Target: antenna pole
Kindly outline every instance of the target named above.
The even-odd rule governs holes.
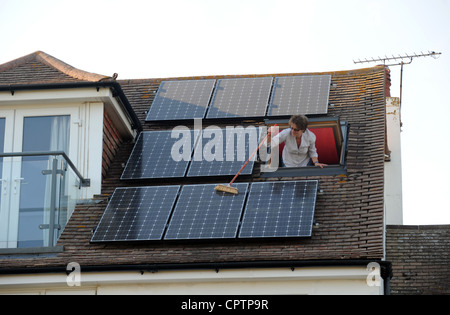
[[[404,64],[402,60],[401,64],[400,79],[400,90],[399,105],[399,109],[400,109],[399,113],[400,127],[402,127],[401,113],[402,103],[402,90],[403,72],[403,68]],[[411,61],[412,63],[412,58]]]

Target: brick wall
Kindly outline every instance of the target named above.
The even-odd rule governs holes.
[[[111,165],[111,164],[115,157],[117,152],[122,144],[123,140],[121,136],[112,122],[106,112],[104,112],[104,118],[103,141],[103,148],[102,171],[102,176],[104,179],[106,175]]]
[[[393,277],[391,281],[391,294],[404,294],[408,295],[429,294],[450,294],[450,225],[409,226],[387,225],[386,246],[386,260],[392,262],[393,266]]]

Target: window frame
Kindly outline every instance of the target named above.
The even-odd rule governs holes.
[[[79,106],[61,106],[61,104],[55,105],[47,105],[47,107],[37,106],[9,106],[9,108],[4,110],[0,110],[0,116],[5,118],[6,125],[5,130],[3,135],[5,144],[1,151],[7,153],[24,153],[23,148],[25,119],[29,118],[55,116],[69,116],[69,145],[67,155],[73,159],[76,165],[79,154],[79,129],[73,122],[79,120]],[[2,177],[6,177],[7,181],[2,183],[2,192],[5,198],[0,206],[0,253],[5,249],[15,249],[19,250],[25,248],[47,248],[55,246],[53,245],[36,246],[26,247],[19,247],[19,226],[20,208],[22,189],[22,181],[23,161],[22,157],[16,157],[8,158],[2,166]],[[70,185],[67,187],[71,190],[76,189]],[[70,217],[71,213],[68,215],[67,222]]]
[[[318,176],[326,175],[324,176],[342,175],[347,174],[347,161],[348,135],[349,127],[348,122],[339,120],[339,117],[314,117],[312,118],[308,118],[309,121],[308,128],[320,128],[331,127],[334,132],[337,149],[339,155],[339,164],[333,164],[325,166],[321,168],[315,166],[297,167],[279,167],[276,171],[270,172],[261,172],[259,177],[263,178],[286,177]],[[287,119],[265,120],[265,125],[269,128],[276,124],[281,130],[289,127],[289,118]]]

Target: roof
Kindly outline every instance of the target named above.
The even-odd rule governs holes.
[[[142,129],[141,125],[123,92],[120,85],[116,82],[117,74],[115,74],[111,77],[94,73],[84,71],[76,68],[42,51],[37,51],[1,65],[0,66],[0,92],[9,90],[12,94],[16,90],[54,89],[91,87],[98,88],[103,87],[110,88],[123,105],[125,111],[127,111],[132,121],[132,127],[140,132]]]
[[[40,51],[36,51],[36,52],[1,65],[0,66],[0,85],[19,84],[34,84],[57,83],[86,82],[98,82],[112,79],[112,77],[92,73],[77,69],[52,56]]]
[[[76,261],[82,266],[94,266],[107,268],[145,264],[170,265],[190,265],[194,264],[281,261],[361,260],[369,259],[379,260],[383,259],[383,220],[384,202],[383,198],[384,176],[385,114],[385,66],[346,71],[313,73],[308,74],[330,74],[336,87],[330,91],[330,103],[335,104],[328,112],[328,116],[337,117],[349,123],[347,162],[347,175],[306,176],[293,178],[287,180],[317,179],[323,193],[318,196],[315,211],[315,220],[318,224],[311,238],[249,241],[195,242],[120,243],[104,244],[90,243],[92,234],[105,210],[109,196],[116,187],[144,185],[142,183],[121,181],[120,177],[133,147],[133,142],[126,142],[121,145],[103,181],[102,195],[92,204],[78,205],[57,244],[65,247],[64,251],[48,257],[17,257],[13,259],[0,259],[0,268],[40,268],[59,267],[64,268],[70,262]],[[183,78],[161,78],[117,81],[145,130],[161,129],[165,126],[156,126],[144,121],[161,80],[185,80],[215,78],[252,77],[256,75],[185,77]],[[20,66],[26,73],[34,62],[42,65],[41,70],[49,76],[44,79],[49,81],[80,80],[74,76],[80,70],[73,69],[69,70],[51,58],[51,68],[44,54],[39,52],[25,57],[13,67],[11,63],[0,66],[0,72],[16,73],[18,80],[26,75],[21,73]],[[255,76],[302,75],[307,73],[271,74]],[[86,75],[85,79],[102,80],[98,75]],[[0,75],[0,85],[5,83],[4,75]],[[286,180],[286,178],[273,178],[269,180]],[[29,78],[23,82],[31,82]]]

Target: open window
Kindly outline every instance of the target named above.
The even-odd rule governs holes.
[[[338,117],[321,117],[319,118],[309,118],[309,122],[308,129],[316,135],[316,147],[319,157],[319,162],[329,164],[322,169],[314,166],[302,167],[283,167],[279,166],[275,171],[266,171],[262,168],[261,173],[261,177],[290,177],[316,175],[337,175],[346,173],[347,131],[348,133],[348,126],[347,122],[340,121]],[[282,120],[266,120],[266,124],[268,128],[276,124],[280,131],[289,127],[289,118]],[[281,161],[281,155],[284,147],[284,143],[280,144],[278,152],[280,156],[279,160]]]

